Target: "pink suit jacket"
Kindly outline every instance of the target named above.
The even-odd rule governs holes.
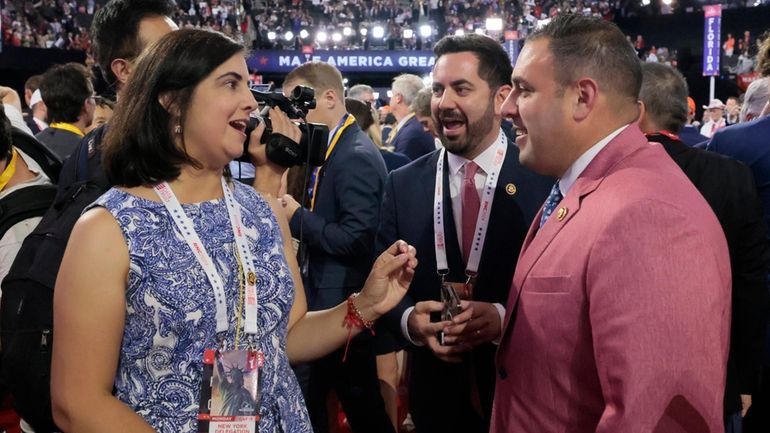
[[[514,277],[497,358],[498,373],[491,427],[492,433],[603,432],[723,432],[722,405],[729,335],[731,277],[728,252],[723,232],[709,206],[660,145],[648,143],[636,124],[631,124],[595,157],[539,231],[537,215],[523,246]]]

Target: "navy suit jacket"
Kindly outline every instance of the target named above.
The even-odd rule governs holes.
[[[765,211],[765,217],[770,227],[770,144],[767,139],[770,135],[770,115],[752,121],[731,126],[718,130],[707,144],[707,149],[730,157],[743,162],[751,168]]]
[[[434,240],[433,208],[436,166],[440,151],[435,151],[389,174],[386,184],[375,251],[379,253],[400,238],[416,248],[419,263],[408,293],[398,306],[385,316],[383,323],[388,330],[404,341],[399,323],[405,310],[420,301],[439,300],[441,279],[437,274]],[[548,195],[554,180],[533,173],[519,164],[519,149],[509,141],[506,157],[499,177],[474,292],[474,300],[506,304],[519,251],[531,222]],[[457,387],[445,391],[441,382],[448,382],[440,373],[447,364],[437,358],[426,347],[414,347],[411,388],[422,385],[450,400],[468,391],[467,384],[456,381]],[[465,281],[465,266],[457,237],[449,193],[447,169],[444,171],[444,207],[447,256],[450,269],[448,281]],[[494,356],[495,346],[490,343],[477,346],[472,355],[483,406],[487,414],[491,409],[492,389],[494,385]]]
[[[436,150],[435,142],[432,135],[424,131],[422,124],[413,115],[397,132],[390,145],[394,147],[394,152],[399,152],[404,154],[412,160],[415,160],[420,157]]]
[[[373,262],[372,250],[379,219],[379,206],[386,176],[386,168],[379,151],[365,133],[356,124],[352,124],[343,131],[335,148],[319,172],[319,178],[314,210],[300,208],[292,217],[289,224],[293,236],[299,238],[302,231],[303,242],[309,253],[308,274],[304,284],[308,297],[308,309],[313,310],[323,309],[339,304],[349,293],[360,289],[368,276]]]
[[[405,165],[411,162],[409,158],[403,154],[383,149],[380,149],[380,153],[384,160],[388,173]]]
[[[690,125],[685,125],[679,133],[680,140],[689,146],[693,147],[703,142],[708,140],[708,137],[701,135],[698,128],[694,126]]]

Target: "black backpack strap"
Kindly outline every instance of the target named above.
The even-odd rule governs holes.
[[[43,215],[54,200],[56,193],[56,187],[49,185],[35,185],[22,188],[12,192],[0,200],[0,240],[10,228],[16,224],[26,219]]]

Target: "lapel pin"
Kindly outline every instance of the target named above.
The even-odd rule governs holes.
[[[511,196],[515,195],[517,191],[517,187],[512,183],[508,183],[510,184],[507,184],[505,189],[507,194]]]
[[[557,217],[558,221],[561,221],[567,216],[568,212],[568,208],[564,207],[560,207],[557,213]]]

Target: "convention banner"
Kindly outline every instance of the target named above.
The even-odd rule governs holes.
[[[322,61],[334,65],[342,72],[396,72],[429,73],[434,65],[434,57],[432,51],[427,50],[419,51],[373,51],[353,50],[349,51],[337,50],[316,50],[304,53],[300,51],[290,50],[262,50],[254,53],[247,61],[249,69],[258,73],[276,73],[289,72],[301,64],[311,61]]]

